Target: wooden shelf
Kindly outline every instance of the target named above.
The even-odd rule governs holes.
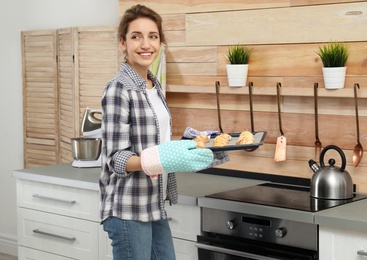
[[[215,87],[211,86],[190,86],[168,85],[167,88],[167,92],[174,93],[186,93],[215,94]],[[346,88],[334,90],[328,90],[324,88],[318,88],[318,96],[321,97],[354,98],[354,92],[353,88]],[[296,96],[313,97],[314,93],[312,88],[303,88],[281,87],[281,96]],[[220,94],[231,94],[235,95],[242,94],[248,95],[248,86],[244,87],[234,88],[224,86],[220,88]],[[276,95],[276,88],[268,87],[253,87],[253,95],[274,96]],[[367,98],[367,89],[358,89],[358,98]]]

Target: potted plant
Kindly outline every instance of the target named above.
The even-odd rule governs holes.
[[[321,59],[323,66],[323,73],[325,88],[330,89],[335,89],[344,88],[345,79],[346,73],[346,63],[349,56],[349,52],[348,48],[345,44],[336,41],[332,41],[328,44],[323,46],[319,46],[318,52],[316,52]]]
[[[226,63],[227,61],[226,67],[227,71],[228,83],[230,87],[241,87],[246,85],[248,70],[248,65],[250,57],[253,51],[247,47],[243,45],[238,44],[238,45],[229,46],[226,55]]]

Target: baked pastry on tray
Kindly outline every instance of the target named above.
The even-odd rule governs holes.
[[[218,146],[224,146],[228,145],[232,138],[229,134],[225,133],[223,133],[215,137],[214,141],[213,142],[213,147]]]
[[[193,139],[196,143],[197,141],[197,148],[204,148],[207,146],[204,144],[210,141],[210,137],[206,135],[201,135],[197,136],[197,137]]]
[[[236,145],[243,145],[250,144],[254,143],[255,139],[253,134],[251,132],[247,131],[242,131],[236,143]]]

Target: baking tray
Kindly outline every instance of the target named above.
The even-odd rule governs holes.
[[[223,151],[238,150],[242,150],[258,148],[259,146],[263,145],[267,132],[263,131],[257,131],[253,132],[255,139],[254,143],[250,144],[242,145],[236,145],[236,143],[240,134],[241,133],[228,133],[232,138],[228,145],[224,146],[219,146],[213,147],[213,142],[216,135],[212,135],[209,142],[204,144],[207,146],[205,147],[213,151]]]

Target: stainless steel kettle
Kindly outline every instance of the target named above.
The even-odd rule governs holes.
[[[322,150],[320,154],[320,166],[313,160],[309,160],[309,164],[310,168],[314,171],[314,173],[311,179],[311,197],[322,199],[330,199],[334,200],[341,199],[349,199],[353,198],[353,182],[351,177],[349,173],[345,171],[346,163],[346,159],[345,155],[342,150],[338,147],[334,145],[329,145]],[[325,166],[324,161],[324,156],[326,152],[331,149],[333,149],[337,151],[341,157],[342,163],[340,168],[334,165],[336,161],[333,159],[328,159],[329,166]]]

